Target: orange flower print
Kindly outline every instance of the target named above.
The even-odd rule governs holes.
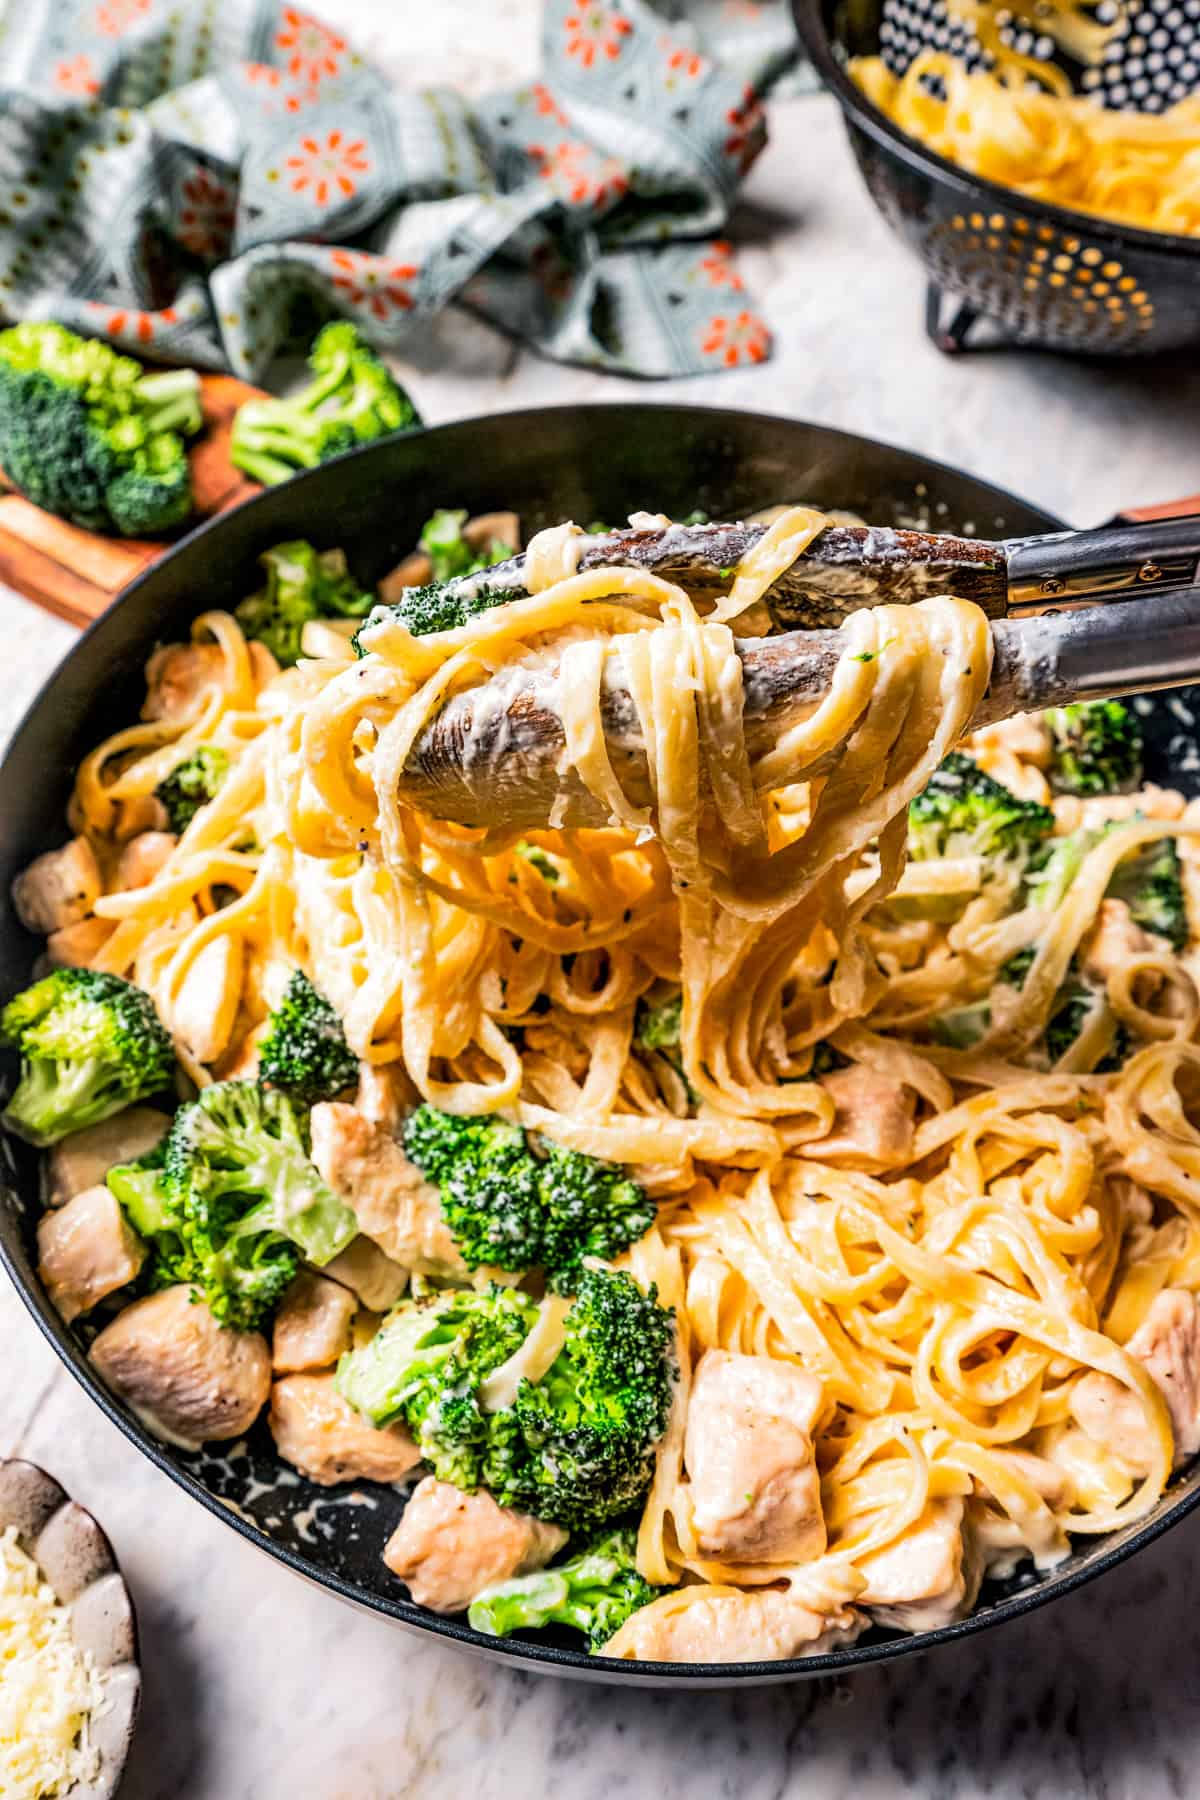
[[[247,79],[253,84],[272,89],[278,88],[281,80],[280,71],[272,65],[256,62],[249,62],[242,65],[243,71]]]
[[[368,309],[378,320],[385,320],[392,311],[409,311],[415,303],[403,283],[413,281],[419,273],[417,265],[393,263],[363,252],[334,250],[329,257],[334,270],[333,285],[355,306]]]
[[[284,52],[287,72],[295,79],[305,81],[312,87],[318,87],[322,79],[334,76],[338,73],[340,59],[347,49],[346,40],[317,19],[292,7],[285,7],[282,16],[282,24],[275,41],[278,49]]]
[[[742,362],[761,363],[766,359],[770,348],[770,335],[764,321],[748,311],[744,310],[732,317],[721,315],[713,317],[705,327],[701,346],[705,355],[718,358],[727,366],[732,367]]]
[[[566,20],[566,48],[569,55],[578,57],[584,68],[590,69],[599,55],[615,61],[621,53],[623,40],[632,33],[632,23],[603,4],[585,4],[576,7]]]
[[[105,331],[110,337],[135,336],[142,344],[149,344],[154,340],[158,324],[173,324],[177,322],[177,314],[174,308],[168,307],[156,313],[134,310],[116,309],[111,312],[104,324]]]
[[[701,260],[700,268],[712,286],[728,286],[733,291],[743,291],[744,283],[730,259],[732,253],[731,246],[726,240],[713,241],[707,255]]]
[[[100,83],[95,75],[90,58],[83,53],[56,64],[54,72],[55,86],[63,93],[80,96],[92,96],[100,92]]]
[[[668,77],[679,77],[689,80],[693,80],[700,76],[708,67],[706,59],[696,52],[675,44],[668,36],[660,39],[660,47],[665,54]]]
[[[539,115],[553,118],[556,123],[565,126],[568,122],[567,117],[549,89],[542,83],[535,83],[531,91],[531,95]]]
[[[229,190],[206,170],[198,170],[183,183],[177,236],[183,245],[197,255],[211,257],[222,257],[227,251],[235,220],[233,197]]]
[[[623,165],[615,158],[602,156],[585,143],[564,141],[549,151],[538,145],[528,146],[529,154],[539,166],[541,177],[552,182],[565,199],[578,206],[587,205],[597,209],[615,200],[628,191],[628,178]]]
[[[725,153],[738,164],[740,172],[745,173],[758,154],[764,140],[764,112],[751,87],[746,86],[740,105],[727,111],[726,118],[731,131],[724,145]]]
[[[334,194],[349,198],[356,192],[355,175],[369,171],[370,165],[364,154],[366,142],[360,138],[347,143],[341,129],[332,129],[324,137],[308,136],[301,140],[299,153],[286,159],[286,167],[292,171],[291,188],[298,193],[311,189],[317,206],[325,206]]]
[[[119,37],[131,28],[150,8],[151,0],[102,0],[96,11],[94,20],[95,28],[99,33],[106,36]]]

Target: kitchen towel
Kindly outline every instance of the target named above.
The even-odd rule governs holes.
[[[398,350],[426,316],[453,300],[471,307],[553,358],[650,377],[716,371],[766,359],[772,341],[720,236],[743,177],[766,141],[762,94],[792,58],[784,0],[546,0],[541,80],[469,103],[451,89],[398,92],[330,25],[280,0],[28,0],[8,8],[0,36],[0,314],[8,319],[50,317],[147,357],[260,376],[300,320],[333,312],[352,318],[380,350]]]

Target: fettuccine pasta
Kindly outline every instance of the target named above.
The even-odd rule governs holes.
[[[828,1649],[873,1622],[916,1630],[968,1611],[984,1574],[1055,1565],[1082,1539],[1144,1518],[1196,1437],[1155,1312],[1168,1300],[1189,1333],[1200,1279],[1200,1057],[1192,951],[1136,926],[1111,895],[1116,874],[1149,849],[1177,846],[1186,887],[1200,863],[1200,824],[1176,794],[1081,799],[1051,791],[1047,730],[1032,718],[967,739],[969,754],[1022,801],[1045,807],[1050,846],[1089,826],[1072,883],[1048,908],[1021,867],[958,852],[906,863],[908,809],[968,730],[989,678],[991,635],[978,608],[947,596],[851,614],[830,689],[752,757],[743,728],[738,622],[758,618],[770,583],[824,526],[819,513],[787,508],[714,601],[628,566],[577,572],[579,532],[563,527],[531,544],[524,593],[449,630],[416,637],[397,616],[375,615],[355,652],[340,625],[310,627],[305,658],[285,671],[223,611],[200,614],[189,643],[155,653],[145,719],[108,740],[79,769],[71,823],[97,856],[104,892],[50,952],[132,980],[150,995],[199,1087],[253,1070],[256,1045],[290,971],[301,967],[332,1005],[365,1072],[451,1114],[502,1114],[538,1138],[626,1167],[658,1205],[654,1224],[619,1261],[674,1314],[679,1374],[636,1532],[641,1576],[670,1591],[629,1618],[608,1654],[727,1660]],[[447,698],[483,686],[501,707],[531,669],[554,669],[565,741],[560,791],[587,791],[606,825],[471,829],[439,821],[405,802],[405,764]],[[788,1440],[803,1447],[743,1497],[762,1514],[760,1537],[716,1523],[704,1478],[721,1425],[711,1386],[749,1368],[807,1381],[812,1415]],[[154,791],[185,754],[206,744],[229,758],[227,779],[138,886],[122,876],[123,861],[156,825]],[[648,795],[635,792],[603,729],[601,697],[615,672],[628,686],[645,750]],[[803,1555],[772,1534],[771,1505],[795,1498],[805,1454],[812,1478]],[[1086,1020],[1065,1050],[1049,1049],[1067,983],[1089,970]],[[677,1047],[646,1043],[645,1010],[679,996]],[[768,1408],[746,1454],[761,1455],[779,1421]],[[562,1338],[559,1313],[546,1323],[546,1363]]]

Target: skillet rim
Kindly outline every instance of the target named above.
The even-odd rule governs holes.
[[[477,1656],[534,1672],[619,1685],[670,1688],[757,1686],[840,1673],[925,1652],[978,1633],[1049,1604],[1112,1569],[1179,1522],[1200,1503],[1200,1480],[1126,1537],[1080,1566],[1042,1579],[950,1625],[917,1634],[897,1636],[812,1657],[737,1663],[635,1663],[522,1640],[490,1638],[453,1618],[442,1618],[404,1599],[369,1593],[333,1569],[320,1569],[212,1492],[192,1470],[176,1463],[162,1444],[115,1400],[93,1370],[76,1338],[57,1316],[39,1285],[25,1282],[5,1235],[0,1231],[0,1262],[31,1317],[76,1381],[131,1444],[210,1514],[231,1527],[247,1542],[311,1584],[325,1589],[342,1601],[392,1621],[411,1632],[447,1641]],[[739,427],[787,428],[831,444],[911,458],[920,468],[919,480],[940,474],[971,484],[988,501],[1042,514],[1047,530],[1062,529],[1061,519],[966,470],[885,441],[777,413],[689,402],[604,401],[520,409],[455,420],[411,436],[419,448],[446,436],[500,424],[517,434],[549,416],[624,412],[630,415],[675,415],[682,425],[719,430],[723,421],[736,420]],[[54,697],[55,688],[68,664],[88,654],[89,643],[108,617],[156,578],[165,564],[188,553],[232,519],[271,500],[269,488],[195,527],[125,588],[55,666],[26,709],[0,761],[0,789],[21,738]],[[332,469],[379,454],[389,440],[379,440],[296,477],[288,485],[314,486],[314,496]],[[15,1180],[6,1175],[0,1195],[5,1204],[24,1203]],[[20,929],[2,915],[0,934]]]

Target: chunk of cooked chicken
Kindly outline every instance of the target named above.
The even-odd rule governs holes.
[[[184,975],[171,1006],[170,1027],[198,1063],[215,1064],[228,1045],[236,1018],[244,963],[244,939],[234,932],[223,932],[203,946]]]
[[[146,1256],[145,1247],[125,1219],[118,1202],[107,1187],[99,1184],[73,1196],[65,1205],[44,1214],[37,1226],[38,1274],[61,1317],[68,1323],[137,1277]]]
[[[976,1601],[980,1577],[979,1565],[965,1542],[963,1500],[957,1496],[932,1500],[920,1518],[892,1543],[856,1561],[867,1585],[857,1598],[876,1622],[909,1631],[935,1629],[964,1616]]]
[[[355,1295],[337,1282],[305,1269],[300,1271],[284,1294],[273,1324],[272,1357],[274,1370],[284,1374],[330,1368],[351,1345],[352,1325],[357,1306]]]
[[[1125,1345],[1126,1352],[1143,1364],[1166,1400],[1173,1430],[1175,1467],[1200,1450],[1200,1298],[1186,1289],[1168,1288],[1157,1294],[1138,1328]],[[1154,1459],[1155,1434],[1138,1395],[1111,1376],[1093,1370],[1076,1382],[1071,1394],[1071,1413],[1085,1432],[1139,1475],[1147,1472]]]
[[[47,962],[52,967],[90,967],[114,931],[114,922],[91,915],[48,935],[45,950]]]
[[[323,1178],[354,1212],[360,1227],[392,1260],[412,1272],[437,1276],[462,1273],[466,1266],[444,1222],[438,1189],[427,1182],[390,1133],[344,1102],[322,1102],[311,1112],[312,1158]]]
[[[915,1097],[911,1089],[865,1064],[855,1064],[821,1077],[820,1083],[835,1101],[836,1111],[830,1135],[813,1146],[813,1151],[823,1159],[834,1158],[848,1167],[874,1172],[904,1163],[910,1156],[914,1132]]]
[[[78,923],[90,915],[103,890],[100,870],[93,849],[84,837],[75,837],[60,849],[49,851],[36,858],[12,883],[13,904],[21,923],[31,931],[47,935]]]
[[[168,831],[144,831],[132,838],[124,847],[117,862],[114,884],[116,891],[132,890],[149,884],[154,881],[172,854],[178,841],[176,835]]]
[[[1146,931],[1134,921],[1125,901],[1110,898],[1102,901],[1094,925],[1081,945],[1082,965],[1084,973],[1099,981],[1107,981],[1109,975],[1123,970],[1132,959],[1164,950],[1164,940]]]
[[[395,1060],[385,1064],[360,1063],[359,1085],[354,1104],[357,1110],[366,1118],[395,1135],[405,1115],[418,1104],[419,1094],[400,1061]]]
[[[372,1239],[360,1232],[341,1253],[325,1266],[325,1274],[352,1290],[364,1307],[373,1312],[386,1312],[401,1298],[408,1286],[409,1272],[386,1255]]]
[[[147,1296],[124,1309],[95,1339],[89,1357],[106,1383],[155,1434],[186,1449],[242,1435],[255,1420],[269,1396],[271,1380],[270,1350],[262,1334],[222,1328],[203,1301],[193,1301],[188,1285],[177,1285]]]
[[[1098,1371],[1091,1371],[1074,1384],[1070,1398],[1070,1412],[1087,1436],[1117,1457],[1136,1475],[1146,1474],[1154,1454],[1154,1434],[1139,1396],[1117,1379]]]
[[[336,1391],[333,1373],[291,1373],[276,1381],[272,1390],[269,1423],[279,1454],[313,1482],[325,1486],[351,1480],[400,1481],[421,1459],[419,1451],[406,1431],[398,1424],[381,1429],[369,1425]]]
[[[141,710],[141,717],[146,721],[183,719],[198,712],[208,692],[220,685],[224,668],[224,657],[218,643],[166,644],[155,650],[146,664],[147,697]]]
[[[1180,1288],[1168,1288],[1157,1295],[1141,1324],[1125,1346],[1128,1353],[1141,1361],[1165,1398],[1170,1413],[1175,1443],[1176,1464],[1200,1451],[1200,1301],[1194,1293]]]
[[[684,1589],[682,1593],[665,1596],[634,1613],[604,1647],[603,1655],[631,1660],[690,1663],[739,1663],[821,1655],[854,1642],[869,1623],[863,1614],[847,1606],[821,1614],[778,1588],[756,1591]]]
[[[812,1433],[825,1405],[821,1383],[799,1366],[763,1357],[737,1355],[709,1348],[697,1363],[688,1405],[684,1458],[690,1485],[693,1524],[702,1553],[735,1561],[804,1561],[822,1554],[826,1537]]]
[[[46,1205],[61,1206],[72,1197],[103,1182],[109,1169],[118,1164],[134,1160],[146,1154],[160,1143],[171,1123],[169,1116],[155,1108],[134,1106],[95,1125],[69,1135],[53,1146],[46,1160]]]
[[[429,1475],[413,1491],[401,1520],[384,1549],[384,1562],[408,1587],[414,1603],[445,1614],[463,1611],[484,1587],[543,1567],[567,1540],[560,1527],[500,1506],[483,1488],[471,1494]]]
[[[111,828],[114,839],[123,844],[144,832],[164,832],[168,829],[169,819],[165,805],[153,793],[120,800],[115,803],[116,816]]]

